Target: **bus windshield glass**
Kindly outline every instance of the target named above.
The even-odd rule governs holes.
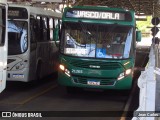
[[[8,55],[14,55],[21,54],[27,51],[28,46],[27,29],[28,29],[27,26],[27,22],[25,21],[17,21],[9,20],[8,23]]]
[[[80,22],[76,23],[64,23],[62,29],[61,45],[60,47],[61,52],[67,55],[79,57],[101,58],[118,59],[122,59],[129,58],[130,56],[132,46],[133,32],[133,27],[129,26],[121,26],[117,24],[108,25],[100,24],[92,24]]]

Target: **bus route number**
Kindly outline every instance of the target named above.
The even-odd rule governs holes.
[[[72,69],[72,73],[76,73],[80,74],[84,72],[82,70],[78,70]]]

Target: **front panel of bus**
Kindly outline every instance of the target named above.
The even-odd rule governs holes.
[[[26,8],[13,7],[9,6],[8,11],[8,58],[7,65],[7,80],[18,81],[22,81],[26,82],[28,79],[28,66],[29,60],[28,43],[29,45],[28,38],[28,12]]]
[[[131,12],[125,12],[119,11],[115,12],[107,12],[107,13],[99,11],[97,12],[86,10],[75,9],[71,9],[65,13],[65,17],[63,19],[62,29],[61,34],[60,53],[60,65],[59,76],[58,80],[60,84],[65,86],[94,88],[109,89],[130,89],[132,84],[132,77],[135,58],[135,33],[134,22],[131,18]],[[108,18],[110,20],[104,20]],[[129,17],[126,18],[127,14]]]
[[[6,77],[7,61],[7,48],[8,50],[7,43],[8,45],[7,38],[7,31],[6,33],[7,29],[6,30],[7,22],[7,9],[6,4],[1,3],[2,1],[0,3],[0,93],[5,89],[6,85]]]
[[[28,82],[32,80],[38,80],[45,76],[51,74],[57,70],[57,60],[58,48],[53,40],[53,31],[56,24],[58,24],[58,18],[54,16],[54,12],[53,15],[49,10],[50,14],[48,14],[48,11],[39,8],[33,7],[20,6],[16,5],[17,6],[10,6],[9,8],[8,33],[8,59],[7,80],[13,81],[17,81]]]

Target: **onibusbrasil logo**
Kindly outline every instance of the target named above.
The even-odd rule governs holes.
[[[1,115],[1,117],[6,118],[8,118],[15,117],[13,118],[18,117],[22,117],[20,118],[27,117],[42,117],[42,114],[39,112],[2,112]]]

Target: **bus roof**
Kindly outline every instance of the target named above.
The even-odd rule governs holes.
[[[105,10],[118,11],[132,11],[133,13],[133,10],[129,10],[121,8],[117,8],[119,7],[115,8],[104,6],[91,6],[87,5],[89,6],[73,6],[72,8],[82,9],[95,10],[95,9],[98,10]],[[68,8],[69,8],[69,7],[68,6]]]
[[[7,4],[7,0],[0,0],[0,3],[4,3]]]
[[[9,7],[13,7],[26,8],[29,13],[42,15],[49,16],[55,16],[57,18],[62,18],[62,13],[58,13],[54,11],[48,10],[46,10],[42,8],[30,6],[22,5],[13,4],[9,4]]]

